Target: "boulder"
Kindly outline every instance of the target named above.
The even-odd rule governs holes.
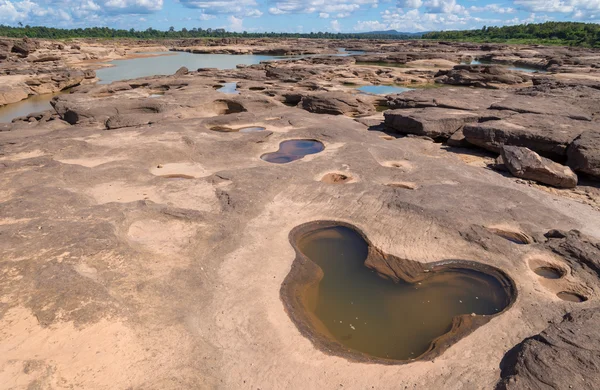
[[[430,137],[435,140],[444,140],[449,138],[467,123],[476,122],[480,119],[481,115],[479,112],[474,112],[442,108],[429,108],[425,109],[405,109],[389,110],[384,112],[385,121],[385,125],[388,130],[404,134],[411,134]]]
[[[573,170],[585,173],[594,177],[600,180],[600,130],[588,131],[581,134],[569,147],[567,151],[568,160],[568,164]]]
[[[84,75],[84,79],[94,79],[96,76],[96,72],[94,70],[88,69],[83,71]]]
[[[130,124],[135,122],[130,118],[136,115],[140,115],[160,113],[167,111],[169,106],[154,99],[139,100],[121,99],[113,99],[109,98],[92,100],[87,99],[79,94],[73,94],[71,95],[62,95],[55,97],[51,100],[51,104],[60,117],[62,119],[72,125],[82,123],[100,123],[107,126],[107,121],[112,117],[109,128],[115,128],[139,125],[140,123]]]
[[[352,116],[369,114],[375,111],[374,105],[370,102],[370,97],[336,92],[327,92],[307,95],[303,95],[302,99],[300,103],[302,108],[307,111],[314,113],[336,115],[347,115]]]
[[[35,51],[35,47],[34,46],[30,44],[29,40],[23,39],[25,40],[18,41],[14,41],[11,50],[12,52],[17,54],[22,57],[27,57],[31,52]]]
[[[468,142],[499,154],[504,145],[508,145],[526,147],[548,158],[563,160],[566,154],[567,148],[582,132],[593,130],[595,124],[574,120],[560,116],[533,114],[515,114],[504,119],[467,124],[463,130],[465,136]]]
[[[7,105],[5,104],[15,103],[25,99],[29,96],[29,88],[24,84],[19,84],[15,85],[14,84],[10,85],[0,85],[0,106]]]
[[[541,156],[527,148],[514,146],[504,146],[502,150],[502,155],[503,161],[508,170],[515,176],[524,179],[533,180],[556,187],[563,188],[574,188],[577,184],[577,177],[571,169]]]
[[[138,113],[136,114],[119,114],[112,116],[108,118],[105,124],[107,130],[111,130],[116,129],[130,127],[135,127],[149,124],[154,122],[163,117],[161,114]]]
[[[553,324],[537,335],[526,339],[507,353],[501,364],[501,379],[496,386],[496,390],[523,389],[595,389],[600,381],[600,326],[600,308],[594,308],[581,310],[566,314],[561,322]]]
[[[184,67],[179,68],[175,73],[175,76],[180,76],[187,75],[189,72],[188,68],[184,66]]]
[[[0,60],[4,60],[8,59],[9,56],[12,49],[12,41],[6,40],[0,40]]]
[[[450,70],[440,70],[435,76],[435,82],[442,84],[469,86],[484,88],[497,88],[497,86],[502,84],[509,85],[521,84],[531,80],[531,76],[518,72],[514,72],[502,67],[483,65],[458,65]]]

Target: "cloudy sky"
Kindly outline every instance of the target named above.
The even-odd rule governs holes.
[[[143,29],[150,27],[158,29],[199,27],[204,28],[225,28],[231,31],[259,32],[263,31],[294,32],[328,31],[335,32],[353,32],[394,29],[411,32],[438,30],[479,28],[483,25],[506,25],[553,20],[600,21],[600,0],[0,0],[0,24],[15,25],[20,22],[24,24],[63,27],[107,26],[111,27]]]

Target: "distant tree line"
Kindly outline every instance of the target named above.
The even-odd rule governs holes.
[[[133,29],[126,30],[101,27],[66,29],[53,28],[40,26],[23,26],[15,27],[0,25],[0,36],[15,38],[27,37],[32,38],[55,39],[84,38],[108,38],[160,39],[201,38],[312,38],[335,39],[410,39],[415,38],[408,35],[404,35],[380,33],[332,33],[328,32],[304,33],[279,33],[273,32],[267,33],[229,32],[223,29],[197,28],[176,30],[171,26],[167,32],[151,28],[141,31]]]
[[[511,26],[497,27],[486,27],[476,30],[430,32],[423,35],[424,39],[469,41],[478,42],[503,42],[526,43],[558,44],[563,45],[577,46],[600,47],[600,24],[571,22],[546,22],[539,24],[527,24]]]

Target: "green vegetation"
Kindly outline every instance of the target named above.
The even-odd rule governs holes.
[[[108,39],[119,38],[148,39],[169,39],[192,38],[313,38],[336,39],[409,39],[415,37],[408,35],[395,34],[386,32],[376,33],[361,33],[357,34],[345,33],[312,32],[304,34],[296,33],[267,33],[229,32],[222,29],[206,29],[198,28],[175,30],[172,26],[167,32],[150,28],[143,31],[131,30],[121,30],[103,27],[68,29],[62,29],[39,26],[28,26],[15,27],[0,25],[0,36],[4,37],[19,38],[27,37],[32,38],[55,39],[84,38],[104,38]]]
[[[495,42],[518,43],[532,43],[577,46],[600,47],[600,24],[588,23],[566,22],[545,22],[547,23],[522,25],[499,27],[484,27],[478,30],[431,32],[423,35],[424,39],[469,41],[472,42]]]
[[[69,29],[62,29],[39,26],[22,26],[16,27],[0,25],[0,36],[18,38],[28,37],[33,38],[56,39],[83,38],[99,38],[112,39],[116,38],[147,39],[213,38],[312,38],[335,39],[394,39],[398,40],[413,39],[450,40],[478,42],[530,43],[539,44],[600,47],[600,24],[569,22],[545,22],[547,23],[497,27],[485,27],[475,30],[431,32],[422,35],[405,33],[399,33],[393,30],[367,33],[336,33],[322,32],[301,34],[297,33],[265,33],[229,32],[223,29],[207,29],[197,28],[176,30],[172,27],[166,31],[149,28],[140,32],[134,29],[124,30],[101,27]]]

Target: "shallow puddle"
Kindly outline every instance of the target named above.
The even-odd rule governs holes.
[[[559,292],[557,295],[559,298],[565,301],[579,303],[587,301],[587,298],[581,295],[575,293],[569,292]]]
[[[465,315],[472,319],[472,313],[478,315],[495,315],[510,305],[511,298],[504,286],[497,278],[485,273],[465,268],[454,267],[432,272],[421,282],[413,284],[401,281],[397,283],[382,277],[365,265],[370,246],[358,232],[348,227],[335,226],[316,228],[301,235],[297,242],[297,249],[321,268],[323,278],[317,283],[307,283],[302,299],[317,332],[335,340],[348,349],[379,358],[399,360],[414,359],[431,349],[432,341],[452,330],[452,320],[457,316]]]
[[[366,86],[362,86],[357,89],[364,93],[380,95],[397,94],[414,90],[409,88],[391,85],[368,85]]]
[[[222,87],[221,87],[216,91],[226,94],[237,94],[241,93],[237,90],[237,82],[232,82],[228,83],[224,83]]]
[[[319,153],[324,150],[325,146],[321,142],[314,140],[289,140],[281,143],[278,151],[262,155],[261,158],[265,161],[272,163],[283,164],[298,160],[307,155]]]
[[[539,267],[534,270],[536,274],[544,278],[549,279],[558,279],[562,278],[563,274],[561,271],[555,268],[549,267]]]

